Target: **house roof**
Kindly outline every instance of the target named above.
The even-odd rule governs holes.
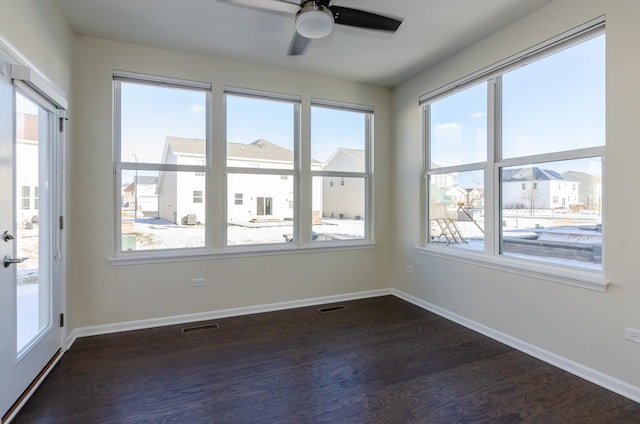
[[[351,155],[361,162],[364,163],[365,159],[365,151],[361,149],[356,149],[342,148],[342,150]]]
[[[360,163],[365,163],[365,151],[360,149],[352,149],[340,147],[335,150],[335,152],[327,159],[326,164],[330,164],[334,159],[342,153],[346,154],[354,159]]]
[[[502,169],[502,182],[531,181],[565,180],[559,173],[551,170],[541,169],[537,167],[524,167],[526,168],[506,169]]]
[[[240,159],[288,162],[293,162],[293,151],[263,139],[260,139],[248,144],[231,142],[227,143],[227,155],[229,158]],[[205,141],[201,139],[185,138],[182,137],[168,136],[165,142],[170,146],[172,151],[176,154],[203,156],[205,155]],[[319,164],[321,163],[313,159],[311,159],[312,164]]]
[[[260,160],[278,161],[285,162],[293,162],[293,151],[272,143],[264,139],[260,139],[249,144],[237,143],[231,142],[227,143],[227,157],[232,158],[236,158]]]
[[[167,136],[166,140],[166,144],[170,146],[172,151],[176,154],[184,154],[201,156],[205,156],[205,141],[201,139],[187,138],[171,136]]]

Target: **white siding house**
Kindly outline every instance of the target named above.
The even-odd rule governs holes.
[[[503,194],[502,202],[505,209],[550,209],[564,207],[568,207],[579,203],[580,182],[568,180],[555,171],[542,169],[535,166],[515,169],[505,169],[502,176]]]
[[[33,114],[25,113],[17,115],[16,136],[16,160],[20,165],[16,167],[17,207],[18,214],[17,221],[18,226],[29,226],[38,220],[39,185],[38,152],[38,116]]]
[[[178,224],[187,223],[205,222],[205,175],[195,172],[184,172],[162,171],[158,179],[158,199],[159,217]],[[204,140],[168,136],[166,139],[162,162],[166,164],[191,165],[202,165],[205,157],[205,144]]]
[[[294,181],[292,175],[259,175],[247,173],[229,173],[227,179],[227,222],[245,222],[263,220],[292,220],[294,215]],[[158,190],[160,217],[176,223],[205,223],[205,178],[204,174],[185,172],[162,172],[159,177]],[[294,168],[293,151],[261,139],[248,144],[236,143],[227,143],[227,166],[231,168],[278,169],[290,170]],[[167,137],[163,161],[169,164],[203,165],[205,158],[205,141],[200,139],[192,139],[177,137]],[[321,207],[321,194],[314,191],[313,204]],[[321,163],[312,160],[312,169],[317,170],[321,169]]]
[[[126,186],[123,190],[123,207],[128,210],[133,210],[137,208],[141,216],[158,216],[158,196],[157,189],[158,177],[150,176],[135,176],[134,181]]]
[[[353,218],[365,216],[365,183],[364,178],[324,177],[322,183],[322,212],[324,217],[336,217]],[[323,169],[325,171],[356,172],[365,172],[365,150],[356,149],[338,148],[334,153],[327,161]]]

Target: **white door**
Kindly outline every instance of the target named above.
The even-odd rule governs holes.
[[[0,54],[0,413],[3,422],[9,418],[41,373],[59,356],[62,346],[60,275],[60,232],[58,228],[60,181],[58,167],[57,109],[25,84],[11,80],[9,69]]]

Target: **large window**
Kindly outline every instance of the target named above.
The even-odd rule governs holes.
[[[299,162],[297,151],[299,143],[298,126],[300,111],[300,99],[279,96],[227,90],[225,95],[226,109],[226,136],[227,246],[287,243],[292,241],[297,230],[294,213],[296,198],[296,178]]]
[[[218,91],[215,103],[210,84],[115,71],[113,78],[114,108],[114,173],[116,230],[114,241],[114,260],[140,260],[224,253],[242,253],[256,251],[283,251],[314,246],[326,248],[366,243],[372,240],[371,199],[372,176],[371,157],[373,108],[313,99],[304,103],[300,96],[230,87]],[[32,202],[32,190],[24,196],[25,202]],[[214,132],[211,122],[220,122]],[[212,103],[224,106],[212,110]]]
[[[311,156],[310,167],[313,178],[312,185],[312,238],[313,242],[328,241],[342,241],[367,238],[370,231],[368,206],[371,180],[370,169],[370,137],[372,125],[372,110],[361,107],[328,104],[318,101],[313,101],[311,111]]]
[[[209,172],[207,152],[207,125],[210,106],[210,85],[173,80],[138,79],[124,74],[115,74],[113,79],[115,115],[114,119],[115,147],[116,191],[119,197],[117,212],[119,222],[116,240],[117,252],[131,251],[205,247],[208,210],[205,196]]]
[[[602,161],[605,143],[605,36],[601,28],[574,34],[572,40],[558,41],[523,58],[493,70],[485,77],[479,76],[422,99],[426,118],[428,201],[427,243],[432,246],[442,246],[464,252],[471,250],[493,256],[503,256],[539,261],[549,264],[595,270],[602,270],[602,216],[603,206]]]

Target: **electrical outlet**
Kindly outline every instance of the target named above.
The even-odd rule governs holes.
[[[629,328],[625,328],[625,339],[636,343],[640,343],[640,330],[637,330]]]
[[[414,271],[414,267],[410,265],[406,265],[406,269],[405,267],[407,273],[413,273]]]
[[[192,279],[192,286],[195,287],[200,287],[205,286],[205,279],[203,278],[196,278]]]

